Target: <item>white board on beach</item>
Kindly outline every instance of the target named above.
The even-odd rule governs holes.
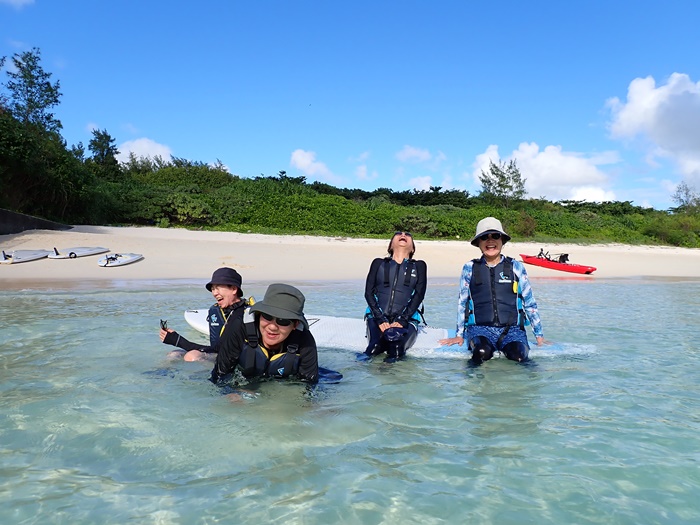
[[[45,258],[52,252],[48,250],[15,250],[8,252],[2,251],[0,258],[0,263],[5,264],[15,264]]]
[[[115,267],[127,265],[144,259],[144,256],[141,254],[129,253],[112,253],[102,258],[98,261],[98,265],[102,267]]]
[[[102,254],[108,252],[109,248],[99,247],[74,247],[58,249],[54,247],[53,252],[48,255],[48,258],[53,259],[72,259],[80,257]]]

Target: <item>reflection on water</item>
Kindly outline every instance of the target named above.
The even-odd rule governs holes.
[[[533,283],[548,339],[556,343],[525,366],[499,359],[471,369],[459,358],[416,358],[395,364],[357,362],[351,351],[320,349],[321,365],[344,373],[343,381],[308,390],[302,385],[281,382],[264,384],[254,394],[234,404],[208,381],[208,365],[165,361],[166,348],[157,338],[160,317],[191,339],[198,337],[182,320],[183,309],[208,305],[210,299],[199,283],[108,287],[97,290],[7,291],[0,296],[0,390],[3,398],[0,413],[0,487],[5,503],[0,510],[1,523],[188,523],[288,521],[294,523],[695,523],[699,521],[700,475],[697,466],[700,447],[698,320],[700,286],[698,282],[570,280],[542,280]],[[322,283],[297,283],[306,294],[309,313],[362,317],[362,282]],[[431,282],[426,300],[426,315],[431,325],[454,328],[457,290],[454,282]],[[265,286],[251,283],[245,293],[262,296]]]

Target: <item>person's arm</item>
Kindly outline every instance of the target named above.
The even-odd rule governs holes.
[[[466,340],[467,332],[468,312],[467,310],[470,298],[470,285],[473,269],[473,262],[470,261],[464,265],[463,268],[460,280],[460,290],[458,300],[458,311],[456,327],[456,336]]]
[[[469,286],[472,274],[473,264],[471,261],[464,265],[460,279],[460,290],[458,298],[458,311],[456,327],[456,333],[455,337],[443,339],[438,341],[442,346],[463,345],[467,337],[467,307],[470,297],[470,291]]]
[[[185,338],[172,329],[160,329],[160,337],[163,343],[166,344],[178,347],[186,351],[195,350],[204,351],[205,346],[190,341]]]
[[[221,377],[233,371],[238,364],[238,360],[245,341],[245,329],[242,318],[238,317],[230,322],[216,344],[211,351],[217,353],[217,358],[209,380],[216,384]]]
[[[300,333],[299,350],[300,357],[299,376],[302,380],[313,383],[318,382],[318,356],[316,343],[314,337],[308,330],[305,330]]]
[[[397,319],[403,327],[405,327],[420,306],[424,299],[427,287],[427,264],[421,260],[416,260],[416,266],[417,278],[416,287],[409,303],[402,313]]]
[[[530,323],[538,344],[542,344],[544,341],[542,325],[537,306],[528,276],[524,265],[518,261],[513,261],[513,268],[519,280],[519,286],[525,312]]]
[[[374,294],[374,290],[376,283],[377,274],[380,266],[384,260],[379,258],[375,258],[372,263],[366,280],[365,289],[365,299],[370,309],[371,314],[378,324],[386,323],[390,322],[381,309]]]

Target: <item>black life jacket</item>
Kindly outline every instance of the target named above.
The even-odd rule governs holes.
[[[519,293],[518,280],[513,270],[513,259],[505,256],[502,261],[494,267],[487,266],[483,258],[473,260],[473,268],[470,283],[470,308],[467,314],[468,324],[503,327],[517,324],[523,329],[525,321],[525,316],[521,306],[522,298]]]
[[[257,328],[253,321],[244,323],[246,334],[246,341],[239,355],[238,366],[245,378],[264,376],[278,378],[285,378],[298,373],[301,358],[298,353],[298,345],[294,344],[287,345],[283,342],[283,351],[270,356],[268,350],[259,344]]]
[[[412,259],[405,260],[400,264],[392,264],[393,258],[387,257],[378,269],[374,289],[376,299],[381,310],[390,320],[403,313],[406,308],[410,303],[418,281],[416,260]]]

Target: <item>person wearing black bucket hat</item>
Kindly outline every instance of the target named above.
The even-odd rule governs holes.
[[[467,340],[472,354],[471,363],[478,364],[492,358],[496,352],[502,352],[508,359],[520,362],[528,361],[529,347],[525,326],[530,323],[538,345],[544,344],[543,331],[538,309],[524,265],[519,261],[502,255],[502,248],[511,238],[505,231],[500,221],[493,217],[486,217],[477,224],[475,236],[471,240],[471,244],[481,250],[483,256],[465,263],[461,274],[456,337],[439,340],[442,345],[462,344]]]
[[[244,309],[248,302],[243,299],[242,278],[236,270],[228,267],[223,267],[215,270],[210,281],[204,286],[212,295],[217,302],[210,307],[207,318],[210,334],[210,344],[207,346],[189,341],[172,329],[162,326],[160,332],[160,338],[163,343],[178,347],[176,351],[170,352],[169,357],[183,357],[185,361],[211,360],[215,358],[216,345],[220,337],[226,328],[234,319],[243,317]]]
[[[218,383],[223,377],[237,369],[247,378],[260,377],[282,378],[295,377],[308,382],[317,382],[319,373],[317,347],[303,311],[306,298],[301,291],[290,285],[277,283],[269,285],[262,301],[254,303],[243,320],[237,320],[231,330],[225,332],[217,345],[218,349],[217,359],[210,378],[213,383]]]

